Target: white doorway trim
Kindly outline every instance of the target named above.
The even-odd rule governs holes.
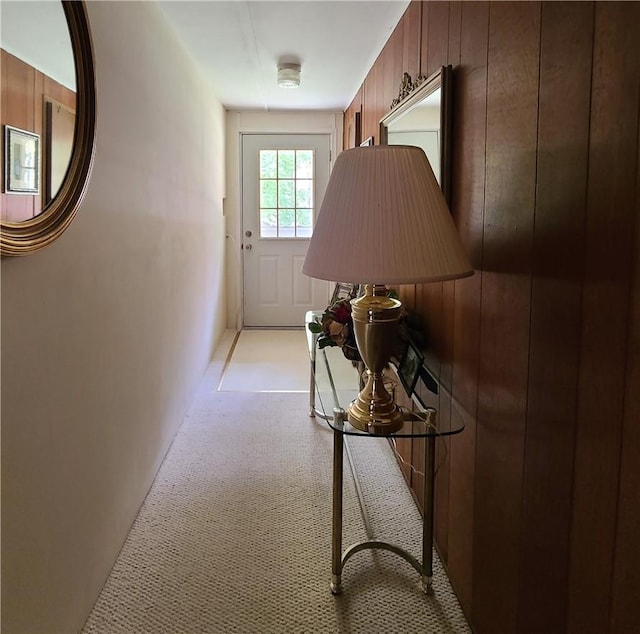
[[[311,229],[313,225],[328,182],[329,172],[330,136],[326,134],[243,134],[242,181],[243,305],[243,327],[266,328],[299,327],[304,321],[306,313],[323,305],[328,295],[328,282],[310,278],[301,272],[302,264],[309,242]],[[264,181],[272,191],[272,196],[261,200],[261,185]],[[267,167],[269,178],[262,181],[260,167],[265,160],[269,161]],[[262,218],[261,207],[266,201],[275,206]],[[307,197],[298,198],[298,191],[307,190]],[[285,199],[287,211],[282,211],[282,204]],[[287,196],[287,187],[294,190]],[[311,210],[312,218],[305,216]],[[291,217],[291,206],[295,208]]]
[[[226,269],[227,327],[241,331],[243,322],[242,307],[243,290],[240,247],[242,243],[241,228],[241,135],[245,133],[268,134],[291,133],[295,134],[314,133],[326,134],[330,135],[331,168],[338,152],[342,150],[343,126],[343,112],[247,112],[227,111],[226,116],[226,195],[223,206],[225,221],[225,232],[227,249],[225,263]]]

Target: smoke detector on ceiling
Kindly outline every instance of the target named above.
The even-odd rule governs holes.
[[[301,68],[300,64],[292,63],[280,63],[278,66],[278,86],[285,88],[297,88],[300,84],[300,76]]]

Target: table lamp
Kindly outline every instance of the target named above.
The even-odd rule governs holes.
[[[415,146],[381,145],[355,148],[344,151],[337,157],[317,219],[302,271],[310,277],[337,282],[347,280],[365,284],[365,294],[351,301],[354,333],[359,352],[366,367],[367,383],[347,410],[347,418],[354,427],[365,432],[385,435],[398,431],[403,425],[403,415],[383,384],[383,372],[389,361],[395,346],[402,303],[388,296],[388,285],[444,281],[472,275],[474,271],[463,249],[447,204],[423,150]]]

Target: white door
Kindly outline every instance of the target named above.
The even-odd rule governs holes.
[[[299,135],[268,135],[246,134],[242,138],[242,218],[244,313],[243,323],[245,327],[299,327],[303,325],[305,312],[311,309],[320,309],[326,307],[329,283],[304,276],[301,271],[315,220],[329,178],[330,136],[321,134]]]

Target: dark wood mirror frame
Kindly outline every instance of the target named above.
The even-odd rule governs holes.
[[[427,78],[420,76],[414,81],[405,72],[398,98],[391,105],[391,110],[380,120],[380,144],[388,144],[388,128],[390,124],[398,120],[434,91],[441,89],[440,116],[440,183],[447,204],[451,206],[451,158],[452,136],[452,91],[453,87],[452,76],[452,65],[442,67]]]
[[[94,158],[96,115],[95,80],[92,45],[85,2],[80,0],[62,0],[63,7],[68,25],[75,66],[76,80],[76,124],[74,133],[73,148],[68,170],[58,193],[39,215],[29,220],[21,222],[0,222],[0,254],[4,256],[14,256],[27,255],[46,246],[59,237],[72,221],[83,198]]]

